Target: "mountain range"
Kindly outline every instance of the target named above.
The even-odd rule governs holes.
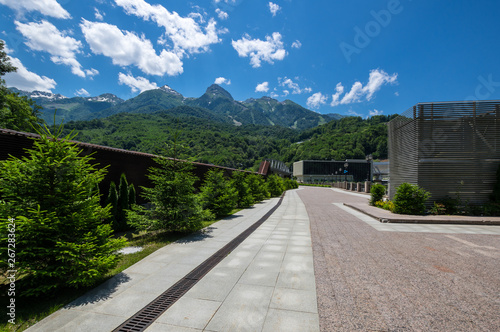
[[[303,130],[312,128],[344,116],[337,114],[320,114],[305,108],[289,100],[279,101],[269,97],[264,97],[257,99],[251,98],[244,101],[236,101],[229,92],[217,84],[212,84],[200,98],[187,98],[173,89],[166,85],[159,88],[145,91],[133,98],[124,100],[112,94],[107,93],[96,97],[75,97],[69,98],[61,95],[38,91],[29,92],[10,87],[10,90],[30,98],[42,107],[41,116],[50,125],[54,120],[54,111],[56,111],[56,123],[104,118],[119,113],[153,113],[166,110],[174,114],[188,115],[201,118],[208,118],[214,121],[230,123],[237,126],[250,124],[270,126],[278,126]]]

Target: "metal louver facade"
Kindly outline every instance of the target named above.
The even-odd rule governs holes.
[[[496,172],[500,164],[500,101],[445,102],[433,103],[419,103],[388,123],[388,138],[390,166],[390,178],[389,197],[393,198],[397,188],[401,183],[406,182],[419,185],[429,191],[432,196],[429,203],[447,197],[456,198],[475,204],[486,202],[489,198],[496,180]]]

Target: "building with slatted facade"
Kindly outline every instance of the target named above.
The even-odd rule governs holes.
[[[496,180],[495,176],[500,163],[500,101],[468,101],[457,102],[419,103],[388,123],[388,142],[390,166],[390,174],[389,197],[393,198],[399,185],[404,182],[420,185],[433,195],[428,203],[448,197],[480,205],[488,200]]]

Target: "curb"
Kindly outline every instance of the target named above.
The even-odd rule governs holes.
[[[363,209],[348,203],[342,203],[348,207],[354,209],[377,220],[382,223],[403,223],[426,224],[445,224],[468,225],[475,225],[496,226],[500,226],[500,217],[499,220],[488,220],[480,219],[482,220],[464,219],[451,219],[454,217],[452,216],[448,219],[405,219],[390,217],[381,217],[367,211]]]

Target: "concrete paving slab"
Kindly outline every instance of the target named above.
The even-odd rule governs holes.
[[[157,322],[154,322],[153,324],[148,327],[145,331],[148,332],[167,332],[165,331],[172,332],[199,332],[203,330],[197,329],[184,327],[171,325],[169,324],[165,324]]]
[[[207,324],[212,318],[223,302],[211,301],[188,297],[182,297],[163,315],[155,322],[172,325],[179,327],[195,328],[196,329],[203,330]]]
[[[275,288],[271,301],[270,308],[295,311],[301,312],[318,313],[317,306],[316,295],[316,291],[307,290],[284,288]]]
[[[262,332],[274,332],[278,331],[295,332],[319,332],[319,319],[317,314],[315,314],[304,312],[300,312],[285,310],[271,309],[268,313],[263,327]]]
[[[252,285],[238,284],[223,303],[219,310],[211,320],[206,328],[212,331],[226,331],[230,332],[237,331],[261,331],[269,308],[269,304],[274,288],[270,287]]]

